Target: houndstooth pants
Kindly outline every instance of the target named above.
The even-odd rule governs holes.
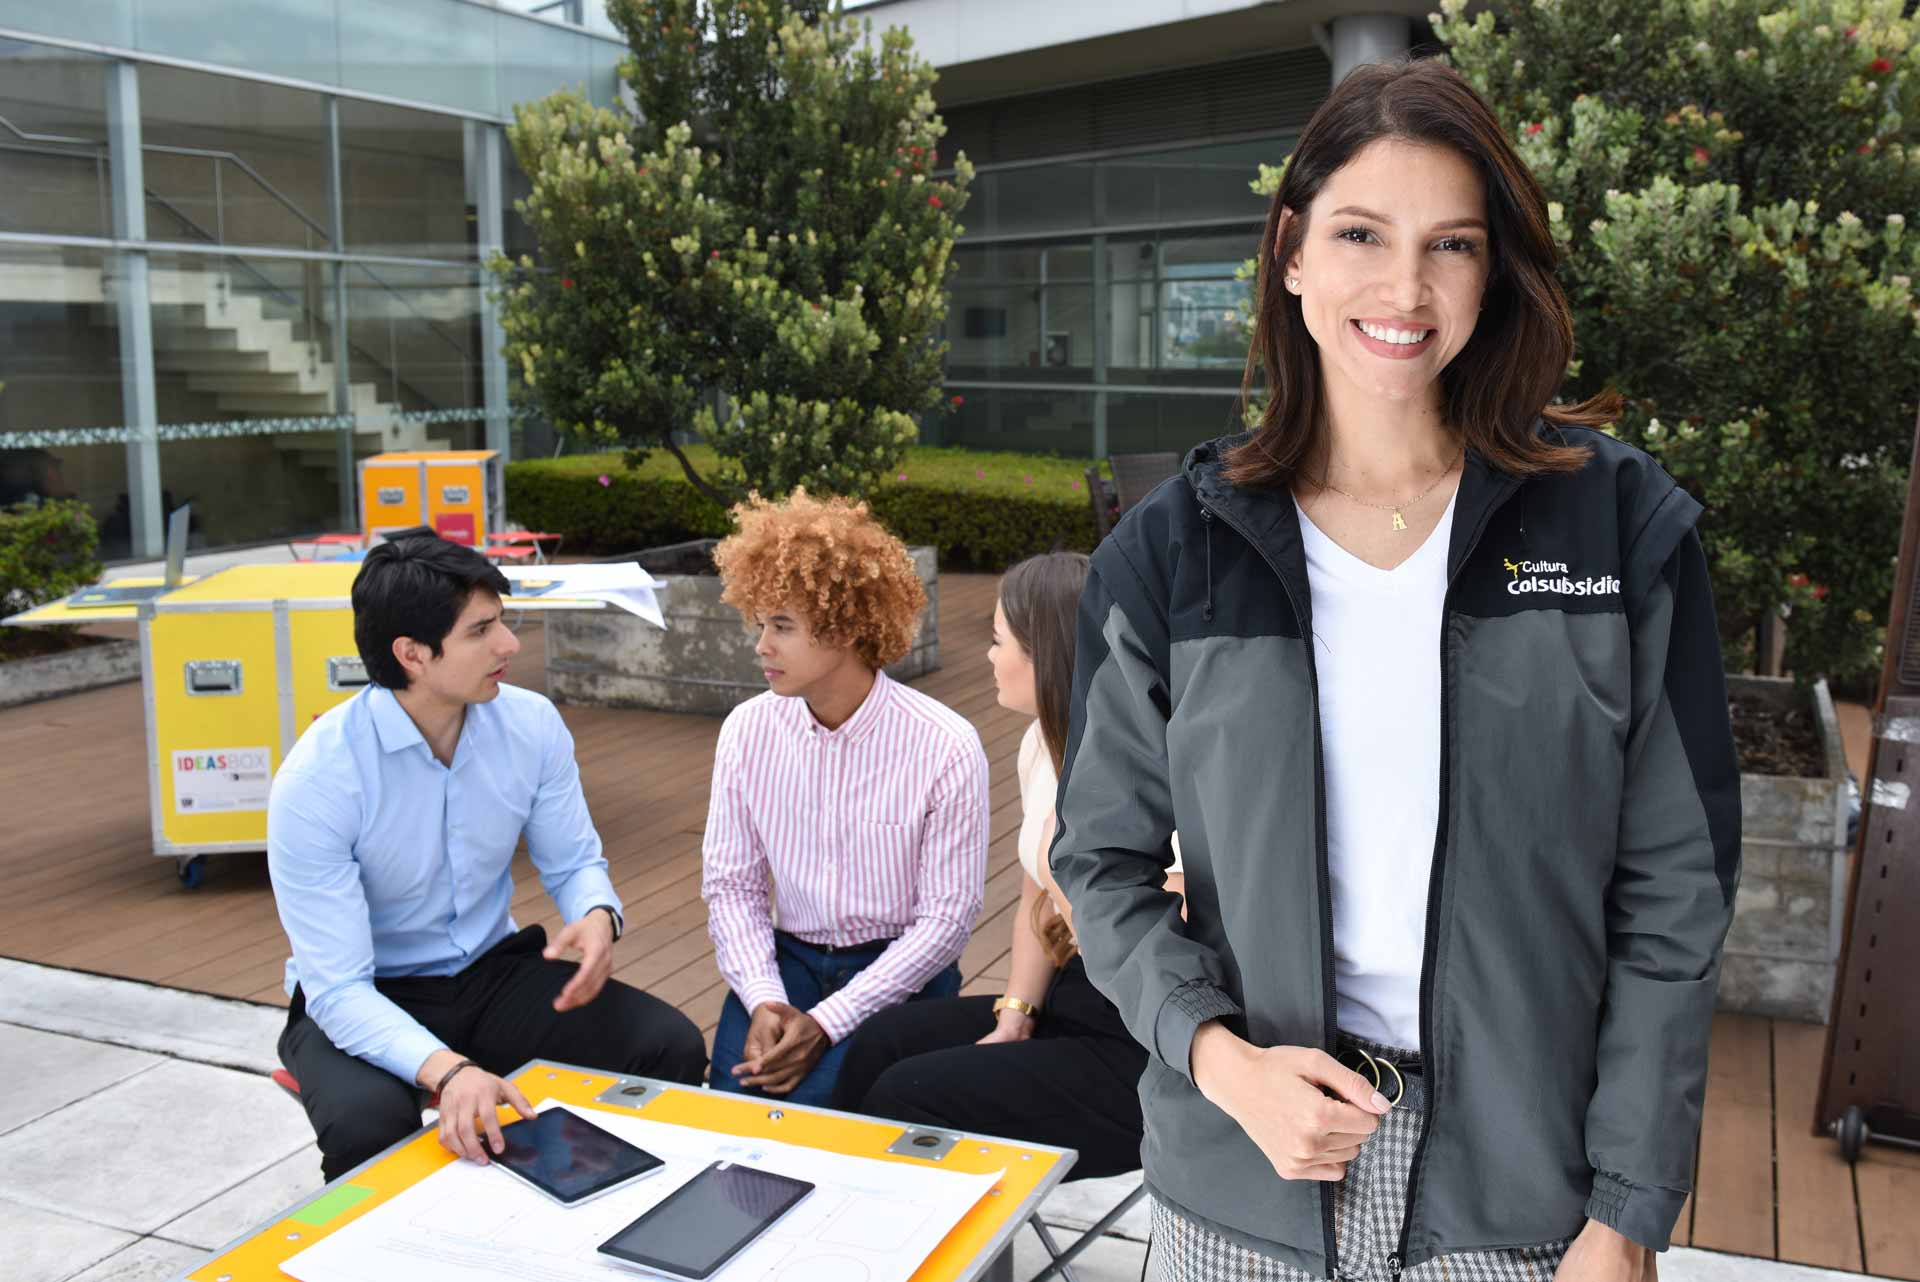
[[[1408,1075],[1406,1093],[1349,1165],[1345,1178],[1334,1186],[1334,1211],[1339,1279],[1391,1280],[1387,1259],[1397,1251],[1406,1204],[1408,1178],[1424,1110],[1424,1092],[1418,1075]],[[1154,1199],[1152,1207],[1152,1252],[1165,1282],[1319,1282],[1316,1276],[1233,1242]],[[1455,1253],[1437,1257],[1400,1274],[1401,1282],[1550,1282],[1572,1239],[1537,1246]],[[1342,1043],[1399,1061],[1409,1053],[1345,1037]]]

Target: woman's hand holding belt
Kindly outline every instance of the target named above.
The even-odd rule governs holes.
[[[1227,1113],[1256,1143],[1281,1178],[1338,1181],[1391,1106],[1371,1081],[1316,1048],[1289,1046],[1261,1048],[1248,1043],[1214,1020],[1199,1026],[1190,1049],[1190,1065],[1195,1083],[1208,1100]]]

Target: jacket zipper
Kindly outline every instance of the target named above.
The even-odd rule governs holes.
[[[1325,786],[1320,729],[1320,708],[1312,634],[1286,578],[1265,547],[1232,519],[1220,513],[1220,519],[1260,554],[1280,583],[1299,628],[1306,651],[1314,738],[1316,871],[1320,908],[1323,990],[1323,1035],[1330,1055],[1337,1049],[1337,997],[1334,980],[1334,950],[1329,858],[1325,818]],[[1323,1186],[1321,1200],[1323,1237],[1330,1278],[1340,1277],[1332,1195]],[[1202,502],[1200,508],[1203,526],[1210,525],[1216,514]]]
[[[1445,836],[1449,822],[1451,765],[1448,642],[1452,592],[1459,573],[1471,558],[1493,513],[1505,500],[1491,504],[1482,515],[1455,571],[1449,574],[1443,600],[1440,646],[1441,751],[1439,790],[1439,809],[1429,887],[1423,953],[1420,1007],[1421,1064],[1425,1088],[1426,1106],[1410,1165],[1404,1216],[1395,1252],[1386,1261],[1392,1282],[1398,1282],[1402,1275],[1427,1142],[1438,1097],[1432,1016],[1434,966],[1445,859],[1448,847]]]

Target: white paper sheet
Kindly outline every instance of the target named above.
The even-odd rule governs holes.
[[[616,1113],[574,1109],[589,1120],[665,1159],[666,1169],[633,1185],[578,1207],[563,1208],[501,1171],[462,1161],[449,1165],[285,1262],[282,1271],[303,1282],[626,1282],[649,1275],[598,1255],[597,1246],[717,1159],[734,1160],[810,1181],[818,1186],[767,1233],[715,1275],[714,1282],[904,1282],[1004,1172],[976,1175],[846,1156],[776,1142],[748,1140]]]
[[[502,567],[502,572],[515,587],[525,584],[532,595],[508,600],[508,608],[538,607],[538,603],[553,597],[598,601],[621,608],[665,630],[667,624],[658,603],[658,594],[670,585],[654,578],[636,562],[617,562]]]

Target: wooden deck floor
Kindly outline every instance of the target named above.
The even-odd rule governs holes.
[[[205,886],[191,893],[179,888],[171,861],[150,854],[139,686],[125,685],[0,712],[0,762],[5,762],[7,837],[0,854],[0,955],[261,1002],[284,1004],[280,983],[287,945],[274,915],[263,855],[212,856]],[[1684,1212],[1677,1241],[1721,1251],[1910,1279],[1920,1274],[1920,1155],[1876,1146],[1850,1169],[1830,1141],[1809,1134],[1823,1036],[1818,1027],[1724,1014],[1716,1020],[1695,1197]],[[615,975],[675,1003],[710,1034],[723,998],[699,893],[699,854],[718,719],[569,707],[584,787],[630,919]],[[945,575],[941,581],[942,670],[915,684],[974,721],[992,766],[992,840],[985,907],[961,965],[968,992],[996,992],[1004,981],[1020,875],[1013,845],[1020,821],[1013,762],[1024,723],[996,705],[986,663],[994,585],[990,576]],[[558,922],[524,860],[518,868],[514,909],[521,922]],[[529,627],[508,679],[544,689],[543,632]]]

